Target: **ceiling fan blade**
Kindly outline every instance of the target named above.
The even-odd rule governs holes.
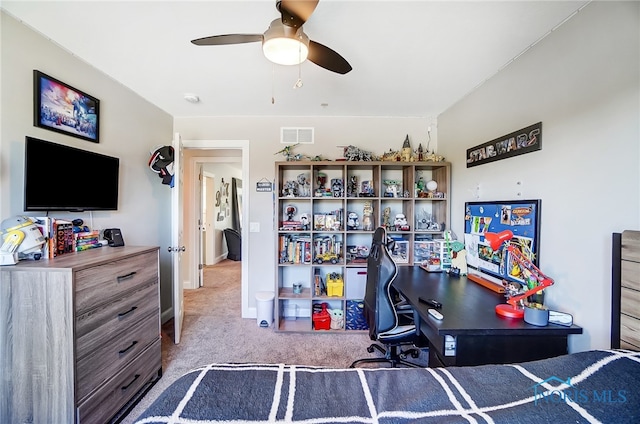
[[[341,74],[345,74],[351,71],[352,69],[351,65],[339,54],[333,50],[319,43],[309,40],[309,53],[307,59],[319,66],[331,71]]]
[[[277,9],[282,13],[282,23],[287,26],[297,28],[301,27],[309,18],[317,7],[319,0],[280,0],[276,2]]]
[[[191,42],[196,45],[202,46],[211,45],[221,45],[238,44],[262,41],[263,39],[263,34],[227,34],[223,35],[219,35],[206,37],[192,40]]]

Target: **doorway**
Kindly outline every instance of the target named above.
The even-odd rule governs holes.
[[[186,265],[188,272],[184,284],[184,288],[196,288],[200,286],[202,257],[201,252],[201,228],[199,220],[202,214],[200,184],[203,173],[200,169],[205,169],[210,165],[229,166],[236,167],[241,180],[246,182],[249,178],[249,168],[248,164],[249,150],[249,141],[184,140],[184,165],[186,185],[185,196],[183,204],[186,253]],[[248,303],[248,243],[242,243],[241,285],[242,318],[250,318]],[[248,240],[248,221],[249,199],[244,195],[239,214],[242,240]],[[214,172],[212,180],[215,192],[222,188],[222,178]],[[213,216],[214,221],[218,218],[214,204]],[[222,255],[215,251],[214,255],[217,259]],[[208,170],[204,175],[212,175]],[[223,237],[219,234],[220,239],[224,242]],[[212,206],[208,203],[207,208]]]

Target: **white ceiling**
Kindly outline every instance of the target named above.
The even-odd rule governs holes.
[[[0,6],[10,14],[175,117],[202,116],[401,116],[434,118],[486,80],[580,9],[587,1],[356,1],[322,0],[303,28],[308,37],[340,53],[354,68],[349,74],[341,75],[326,70],[308,61],[299,66],[273,65],[263,57],[260,43],[222,46],[194,46],[189,40],[212,35],[235,33],[261,34],[278,15],[274,0],[248,1],[8,1],[2,0]],[[194,93],[202,99],[196,105],[183,99],[185,93]],[[304,86],[292,89],[300,73]],[[76,87],[90,93],[92,87]],[[64,81],[64,75],[50,75]]]

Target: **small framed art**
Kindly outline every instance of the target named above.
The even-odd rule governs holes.
[[[99,107],[100,103],[98,99],[39,71],[34,69],[34,126],[80,138],[95,143],[99,143]]]

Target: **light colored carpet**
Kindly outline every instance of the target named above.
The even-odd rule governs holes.
[[[378,353],[367,353],[366,348],[372,343],[367,332],[349,332],[279,333],[270,328],[260,328],[255,319],[241,319],[241,261],[224,260],[218,264],[204,268],[204,287],[193,290],[185,290],[184,297],[185,313],[181,340],[178,345],[173,343],[173,319],[162,326],[162,350],[163,376],[130,413],[123,419],[123,423],[133,423],[143,410],[147,408],[168,385],[193,368],[212,363],[240,363],[244,362],[263,363],[278,363],[321,366],[340,368],[348,367],[354,360],[367,357],[375,357]],[[415,362],[426,364],[426,353],[423,353]]]

